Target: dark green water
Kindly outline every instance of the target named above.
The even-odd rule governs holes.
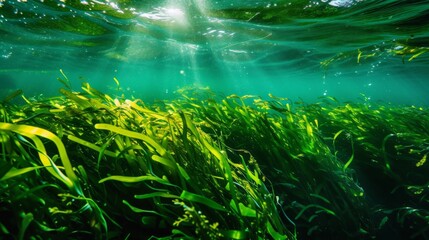
[[[378,100],[400,104],[428,105],[429,43],[429,1],[320,0],[316,1],[220,1],[188,0],[166,1],[109,0],[56,1],[52,0],[6,0],[0,2],[0,71],[1,97],[15,89],[23,89],[26,96],[47,96],[58,95],[60,68],[68,76],[77,92],[83,80],[104,91],[116,89],[115,76],[120,82],[120,86],[127,94],[144,99],[159,99],[170,98],[175,90],[186,85],[206,86],[225,94],[257,94],[265,97],[268,93],[280,96],[312,102],[322,95],[332,96],[342,100],[359,100],[362,94],[374,101]]]

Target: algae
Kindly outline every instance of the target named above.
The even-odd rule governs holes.
[[[0,167],[0,214],[10,216],[0,221],[0,235],[20,239],[26,238],[47,239],[59,233],[67,239],[90,238],[100,239],[167,238],[197,239],[282,239],[330,238],[355,239],[381,237],[392,228],[401,236],[426,237],[428,233],[428,166],[426,162],[429,146],[428,110],[420,107],[404,107],[364,103],[341,103],[330,97],[313,104],[294,103],[286,99],[270,95],[266,100],[256,96],[231,95],[223,98],[206,89],[185,88],[180,90],[176,99],[147,105],[141,100],[107,95],[84,83],[81,92],[73,91],[64,73],[62,81],[67,89],[61,89],[62,96],[31,101],[24,97],[26,104],[17,106],[8,100],[0,103],[0,137],[1,148]]]

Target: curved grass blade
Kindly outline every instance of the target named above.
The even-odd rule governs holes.
[[[179,172],[184,179],[189,182],[190,181],[190,177],[184,168],[182,167],[177,163],[176,163],[177,165],[177,169],[178,167]]]
[[[335,212],[333,212],[333,211],[326,208],[320,205],[314,204],[310,204],[306,206],[296,215],[295,220],[299,219],[305,211],[309,209],[310,208],[318,208],[331,215],[336,216]]]
[[[174,169],[176,168],[176,164],[172,161],[166,158],[156,155],[152,155],[151,159],[162,164],[171,168]]]
[[[345,171],[352,162],[354,159],[354,143],[352,138],[350,139],[351,143],[351,147],[352,153],[349,159],[343,167],[343,171]]]
[[[87,108],[92,107],[92,106],[88,98],[81,96],[75,94],[65,89],[61,88],[59,91],[65,96],[69,99],[73,101],[78,105],[84,108]]]
[[[4,175],[0,178],[0,181],[4,181],[8,179],[22,175],[35,170],[46,167],[44,166],[38,166],[36,167],[29,167],[25,168],[17,169],[13,167]]]
[[[239,209],[236,208],[237,204],[233,201],[235,200],[231,200],[230,204],[231,208],[235,210],[237,212],[241,214],[241,216],[248,217],[256,217],[256,213],[257,214],[255,209],[250,208],[246,206],[242,203],[238,203]]]
[[[130,208],[133,212],[140,213],[149,213],[157,215],[162,217],[168,219],[169,217],[160,213],[157,213],[159,212],[153,210],[149,210],[141,209],[131,205],[128,201],[124,200],[122,202]]]
[[[283,235],[275,230],[270,222],[268,221],[266,225],[267,230],[269,234],[270,234],[273,239],[278,240],[287,239],[287,236],[285,235]]]
[[[137,199],[144,199],[156,197],[171,198],[179,198],[179,196],[165,192],[153,192],[155,193],[151,193],[139,195],[137,195],[133,196]]]
[[[59,81],[67,88],[71,90],[72,89],[70,80],[68,78],[65,74],[61,68],[60,71],[61,75],[65,78],[63,79],[59,77],[56,79]]]
[[[20,95],[22,95],[23,91],[24,90],[18,89],[7,96],[1,101],[0,102],[1,103],[7,103],[13,99]]]
[[[229,230],[222,232],[223,236],[227,239],[241,240],[248,239],[249,239],[249,235],[246,231],[236,230]]]
[[[73,135],[67,135],[67,138],[72,141],[82,145],[91,149],[95,151],[100,152],[102,151],[105,155],[112,157],[117,157],[117,154],[113,152],[100,147],[95,144],[89,142],[79,138]]]
[[[33,140],[39,153],[39,157],[43,164],[48,167],[48,171],[60,180],[64,182],[70,189],[74,189],[79,195],[83,195],[80,187],[78,184],[78,179],[74,172],[63,143],[56,135],[44,129],[32,126],[26,125],[21,125],[6,123],[0,123],[0,129],[15,132],[27,137]],[[43,137],[48,139],[55,143],[57,148],[67,176],[66,176],[61,172],[47,155],[45,148],[41,140],[37,136]]]
[[[133,138],[142,140],[146,143],[150,145],[152,147],[162,156],[166,155],[166,150],[158,143],[154,140],[148,136],[144,134],[131,131],[123,129],[124,128],[117,127],[113,125],[99,123],[101,124],[95,124],[95,128],[98,129],[105,130],[109,130],[116,133]]]
[[[155,181],[162,184],[175,187],[177,186],[164,179],[154,176],[149,176],[149,175],[133,177],[131,176],[123,176],[113,175],[115,176],[110,176],[99,180],[99,183],[102,183],[106,181],[117,181],[127,183],[136,183],[146,181]]]
[[[189,191],[183,190],[180,196],[181,199],[184,199],[193,202],[195,202],[206,205],[207,206],[220,211],[227,211],[224,206],[223,206],[212,200],[203,196],[188,192]]]
[[[22,213],[22,217],[23,217],[20,227],[19,232],[18,239],[21,240],[25,239],[25,233],[27,229],[30,224],[34,219],[34,217],[32,213],[26,213],[28,214]]]

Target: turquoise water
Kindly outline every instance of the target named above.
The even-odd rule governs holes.
[[[81,82],[87,81],[93,86],[102,90],[114,92],[118,87],[114,78],[119,80],[121,90],[127,95],[150,100],[174,97],[174,91],[185,86],[209,87],[222,94],[255,94],[265,97],[268,93],[297,100],[312,102],[325,95],[345,101],[365,99],[403,104],[429,105],[428,93],[429,57],[429,2],[425,1],[322,0],[318,1],[214,1],[192,0],[162,1],[110,0],[87,1],[21,0],[0,1],[0,96],[5,96],[13,90],[22,89],[27,97],[50,96],[59,95],[61,69],[68,77],[74,90],[79,92]]]

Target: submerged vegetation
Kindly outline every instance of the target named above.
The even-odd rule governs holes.
[[[428,183],[429,123],[428,110],[417,107],[398,107],[369,103],[340,103],[332,98],[326,98],[315,104],[292,103],[287,99],[272,96],[267,100],[254,96],[229,96],[222,98],[205,89],[181,89],[177,99],[147,105],[142,100],[108,96],[84,82],[81,93],[72,91],[64,75],[61,97],[33,100],[23,97],[25,104],[17,106],[10,101],[23,93],[17,92],[0,103],[0,138],[1,146],[0,169],[0,215],[9,217],[0,219],[0,235],[15,239],[52,239],[60,232],[62,238],[79,239],[86,237],[101,239],[270,239],[304,239],[308,238],[351,239],[372,238],[389,235],[419,238],[428,238],[429,230]]]
[[[429,51],[429,46],[420,46],[418,41],[414,42],[410,40],[405,40],[406,43],[398,42],[393,41],[392,43],[388,44],[384,44],[384,42],[382,46],[377,46],[377,45],[351,51],[341,52],[335,55],[320,62],[321,68],[325,70],[333,64],[337,63],[342,64],[346,63],[347,64],[351,63],[354,64],[360,64],[367,61],[375,61],[383,58],[390,57],[399,57],[402,59],[402,63],[410,62],[414,60],[417,61],[422,59],[425,60],[427,59],[427,54]]]

